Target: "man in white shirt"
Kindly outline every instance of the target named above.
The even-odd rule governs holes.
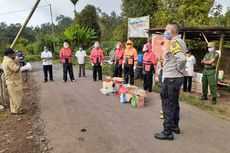
[[[45,46],[44,45],[44,50],[41,54],[41,59],[43,60],[43,64],[44,78],[44,82],[47,82],[48,80],[48,72],[49,70],[49,75],[50,81],[53,81],[53,77],[52,66],[52,54],[49,50],[48,52],[48,48]]]
[[[194,56],[193,57],[191,49],[188,49],[186,52],[186,69],[184,69],[188,72],[188,76],[185,76],[183,87],[184,92],[191,92],[192,84],[192,78],[194,74],[194,67],[196,64],[196,60]]]
[[[84,78],[85,76],[85,59],[87,55],[86,54],[85,49],[84,51],[82,46],[79,46],[79,50],[77,51],[75,55],[77,59],[77,62],[79,66],[78,65],[79,71],[79,77],[81,77],[81,71],[83,75]]]

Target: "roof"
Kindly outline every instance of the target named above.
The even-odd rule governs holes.
[[[181,27],[180,34],[182,34],[182,36],[185,32],[185,39],[201,40],[205,40],[203,36],[203,34],[205,35],[208,40],[209,41],[216,40],[220,40],[221,33],[222,34],[224,34],[224,40],[230,40],[230,27],[197,27]],[[165,28],[155,28],[151,29],[147,29],[150,34],[155,33],[157,34],[162,33],[165,31]]]

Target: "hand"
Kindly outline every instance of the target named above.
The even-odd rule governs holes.
[[[100,66],[102,66],[104,64],[101,62]]]
[[[122,66],[122,69],[124,69],[124,63]]]
[[[182,74],[185,76],[189,76],[187,71],[183,71]]]
[[[133,68],[135,72],[136,69],[136,65],[135,64]]]
[[[94,66],[94,63],[91,63],[92,66]]]

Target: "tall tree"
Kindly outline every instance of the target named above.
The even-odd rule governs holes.
[[[75,19],[76,22],[82,27],[88,27],[92,29],[94,29],[98,36],[99,34],[100,36],[100,30],[98,22],[98,18],[97,13],[95,6],[89,5],[87,5],[81,12],[76,14]]]
[[[183,26],[194,26],[209,25],[210,21],[208,17],[210,9],[211,9],[214,3],[214,0],[202,0],[204,1],[196,0],[165,0],[163,1],[159,0],[158,3],[158,9],[156,13],[154,15],[154,26],[163,27],[168,23],[171,22],[177,22]]]

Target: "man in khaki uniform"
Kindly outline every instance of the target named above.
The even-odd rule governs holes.
[[[2,68],[4,72],[7,86],[9,94],[10,99],[10,103],[11,113],[14,115],[22,114],[23,112],[23,110],[21,108],[23,92],[22,87],[22,76],[21,74],[19,62],[15,59],[15,52],[10,48],[9,48],[4,51],[4,57],[2,65]]]

